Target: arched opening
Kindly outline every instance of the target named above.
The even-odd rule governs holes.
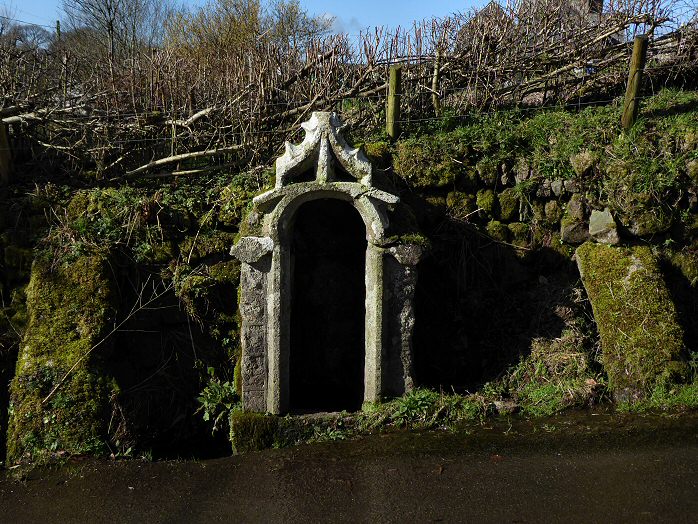
[[[367,244],[365,226],[359,214],[350,203],[335,199],[321,199],[304,203],[296,212],[291,239],[292,269],[289,371],[289,396],[291,410],[298,412],[356,410],[360,409],[364,398],[365,332],[365,260]]]

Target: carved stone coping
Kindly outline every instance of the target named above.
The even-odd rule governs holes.
[[[336,114],[327,112],[314,112],[309,120],[301,125],[306,134],[302,144],[296,145],[286,142],[284,155],[276,160],[276,185],[277,189],[294,183],[294,178],[310,169],[314,170],[314,178],[318,183],[332,182],[338,179],[339,171],[343,171],[366,187],[370,187],[372,183],[372,168],[371,164],[359,148],[353,148],[349,146],[341,134],[343,127],[342,122]]]

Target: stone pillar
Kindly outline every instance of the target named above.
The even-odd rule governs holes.
[[[423,249],[416,245],[402,245],[389,248],[390,256],[386,256],[385,263],[384,290],[384,322],[387,336],[384,345],[382,369],[383,396],[392,397],[401,395],[412,390],[414,386],[413,367],[413,353],[412,342],[415,322],[414,299],[418,275],[416,267],[423,255]]]
[[[280,414],[287,412],[289,405],[289,369],[291,301],[290,292],[292,273],[291,275],[289,247],[277,244],[274,249],[270,276],[268,281],[266,298],[268,335],[267,352],[268,378],[268,387],[266,395],[266,408],[269,413]]]
[[[369,243],[366,252],[366,271],[365,282],[366,290],[365,307],[366,311],[365,324],[365,343],[364,402],[379,402],[382,397],[382,364],[383,334],[383,305],[384,273],[383,269],[384,255],[384,249]]]
[[[242,320],[241,332],[242,362],[241,370],[242,380],[243,405],[247,410],[263,412],[267,411],[268,372],[267,351],[268,344],[267,335],[267,290],[272,258],[269,252],[274,248],[271,239],[264,237],[245,237],[233,247],[231,253],[242,262],[241,273],[241,285],[242,291],[239,307]]]

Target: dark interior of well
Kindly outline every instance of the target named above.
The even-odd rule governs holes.
[[[351,204],[336,199],[320,199],[303,204],[297,211],[292,234],[293,279],[291,298],[290,403],[293,412],[360,410],[364,393],[365,256],[367,244],[364,222]]]

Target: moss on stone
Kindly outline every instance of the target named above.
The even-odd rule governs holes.
[[[232,228],[238,228],[243,217],[254,195],[247,188],[235,183],[231,183],[222,189],[218,202],[219,206],[217,218],[221,225]]]
[[[476,164],[476,169],[480,180],[483,185],[493,187],[496,183],[498,175],[498,165],[496,160],[488,157],[481,160]]]
[[[47,458],[51,452],[63,451],[70,454],[97,453],[105,450],[106,426],[110,395],[114,387],[111,380],[100,371],[100,353],[108,350],[110,342],[104,340],[113,319],[115,295],[108,263],[104,256],[81,256],[69,265],[58,265],[54,268],[46,257],[39,257],[34,264],[27,292],[28,324],[22,341],[14,379],[11,385],[11,403],[8,436],[8,461],[13,462],[23,459],[40,460]]]
[[[695,241],[698,241],[698,214],[692,213],[686,213],[684,219],[683,224],[683,228],[687,237],[691,238]]]
[[[694,159],[686,162],[686,169],[687,173],[693,184],[698,185],[698,159]]]
[[[499,208],[498,201],[497,197],[493,190],[487,189],[483,189],[477,192],[476,201],[478,208],[483,210],[488,216],[493,217],[497,216],[499,212]]]
[[[499,217],[502,221],[509,222],[518,220],[519,216],[519,200],[518,191],[513,188],[507,188],[498,194],[499,210]]]
[[[228,283],[237,285],[240,278],[240,262],[234,259],[212,265],[208,268],[210,277],[220,283]]]
[[[424,199],[432,209],[437,211],[441,213],[445,212],[447,208],[447,198],[442,195],[428,195]]]
[[[588,150],[584,150],[570,157],[570,162],[575,173],[579,177],[581,177],[588,173],[598,161],[598,155],[595,153]]]
[[[563,215],[563,211],[561,207],[558,202],[553,200],[546,203],[545,206],[545,218],[547,223],[551,225],[557,225],[561,220]]]
[[[391,148],[389,143],[384,141],[379,141],[377,142],[369,142],[363,144],[363,148],[368,159],[376,166],[382,169],[388,168],[392,160]]]
[[[602,345],[602,361],[609,378],[609,384],[619,398],[641,398],[659,384],[683,380],[688,368],[680,360],[683,349],[683,331],[678,322],[676,310],[663,278],[656,258],[649,247],[619,248],[587,242],[576,250],[577,263],[592,306]]]
[[[560,223],[560,232],[562,241],[573,244],[580,244],[586,241],[589,237],[588,224],[586,220],[587,213],[585,200],[580,194],[573,194],[567,206]]]
[[[680,272],[693,288],[698,288],[698,253],[690,250],[684,250],[666,249],[662,251],[662,255],[670,264],[679,269]]]
[[[450,216],[456,219],[465,219],[477,210],[476,199],[473,195],[457,191],[452,191],[447,196],[447,200],[446,200],[448,212]]]
[[[188,237],[179,244],[179,250],[184,260],[192,262],[200,260],[212,255],[227,255],[234,243],[236,238],[236,234],[224,231],[213,231],[208,233],[194,236]]]
[[[262,236],[263,224],[261,214],[253,208],[251,208],[246,213],[240,223],[239,232],[235,237],[235,241],[244,236]]]
[[[645,208],[638,206],[638,208],[631,210],[626,210],[622,215],[621,220],[631,233],[640,237],[646,237],[667,232],[670,228],[672,224],[672,216],[670,210],[661,207]],[[639,195],[636,195],[637,199],[641,200]]]
[[[275,416],[258,413],[239,411],[233,411],[230,416],[229,422],[230,426],[230,438],[234,453],[241,453],[266,449],[279,445],[280,418]]]
[[[513,244],[519,247],[527,247],[530,243],[531,229],[529,225],[525,223],[519,222],[514,223],[508,224],[507,228],[508,227]]]
[[[137,261],[145,263],[162,264],[166,264],[177,258],[178,252],[178,246],[174,241],[163,241],[165,242],[141,243],[134,247],[134,255]]]
[[[444,134],[440,135],[408,139],[401,141],[397,144],[393,159],[395,172],[402,177],[415,188],[438,188],[453,185],[457,177],[464,168],[464,162],[459,158],[465,158],[468,147],[454,136]]]
[[[500,222],[495,220],[491,220],[486,226],[487,234],[495,240],[503,242],[508,242],[510,235],[510,231],[508,227]]]
[[[543,201],[535,200],[530,203],[532,214],[532,218],[534,223],[541,224],[546,224],[545,205]]]
[[[565,259],[570,260],[573,258],[575,251],[575,247],[571,246],[563,241],[559,232],[553,232],[550,236],[548,242],[544,244],[547,248],[557,253]]]

